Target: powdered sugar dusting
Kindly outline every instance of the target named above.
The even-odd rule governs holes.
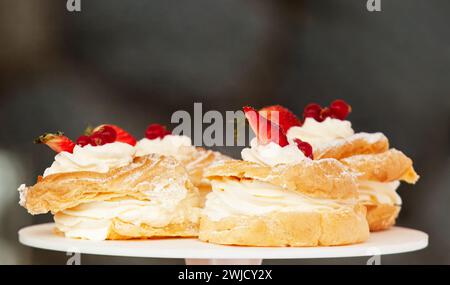
[[[200,155],[193,160],[185,164],[186,169],[190,170],[196,167],[197,163],[198,164],[209,156],[212,153],[209,151],[204,151],[206,152],[202,152],[201,155]]]
[[[340,147],[345,144],[351,143],[358,140],[363,140],[367,142],[369,144],[373,144],[378,142],[386,138],[384,134],[379,132],[377,133],[368,133],[362,132],[353,135],[347,138],[334,140],[327,143],[321,145],[314,150],[317,151],[322,152],[324,151],[331,148],[335,148]]]

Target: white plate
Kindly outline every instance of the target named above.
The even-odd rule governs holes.
[[[19,241],[25,245],[43,249],[67,252],[76,252],[88,254],[136,257],[204,259],[293,259],[367,256],[391,254],[415,251],[425,248],[428,244],[428,235],[423,232],[407,228],[397,227],[382,232],[372,233],[368,241],[360,244],[330,247],[291,247],[287,248],[267,247],[253,247],[225,246],[206,243],[193,239],[164,239],[117,241],[94,241],[67,239],[53,233],[54,224],[42,224],[24,228],[19,231]]]

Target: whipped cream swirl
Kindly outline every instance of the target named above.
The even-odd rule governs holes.
[[[309,143],[313,148],[313,150],[321,148],[332,142],[336,140],[348,138],[354,134],[350,121],[344,120],[340,120],[332,118],[326,118],[323,122],[319,122],[312,118],[307,118],[302,126],[298,126],[292,127],[288,130],[287,134],[288,140],[292,143],[296,138]]]
[[[376,204],[399,205],[403,204],[401,198],[396,191],[400,184],[400,182],[398,181],[389,182],[385,183],[373,181],[359,181],[358,198],[359,201],[364,204]]]
[[[136,146],[136,156],[142,156],[155,153],[160,155],[173,156],[179,159],[182,154],[180,150],[184,149],[182,148],[192,147],[191,139],[187,136],[173,135],[167,135],[163,138],[150,139],[144,138],[139,141]]]
[[[241,181],[228,179],[216,180],[212,181],[212,192],[208,194],[203,214],[209,218],[216,221],[233,215],[262,215],[274,212],[287,212],[294,211],[298,212],[321,211],[343,207],[347,201],[340,201],[328,199],[313,198],[301,193],[290,191],[269,183],[251,180],[243,180]]]
[[[273,142],[263,145],[258,144],[257,138],[253,138],[251,142],[251,147],[242,150],[241,155],[243,160],[257,163],[265,165],[274,166],[278,164],[296,164],[305,159],[307,159],[301,150],[297,146],[296,144],[290,144],[284,147],[281,146]]]
[[[116,142],[98,146],[87,145],[83,147],[76,145],[72,153],[66,152],[63,151],[55,156],[55,160],[51,166],[46,169],[43,176],[45,177],[52,174],[60,173],[84,171],[90,171],[104,173],[108,172],[111,169],[124,166],[132,162],[135,152],[135,148],[128,144],[120,142]]]

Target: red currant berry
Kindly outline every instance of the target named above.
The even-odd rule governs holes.
[[[309,111],[304,113],[304,119],[308,118],[312,118],[318,121],[320,120],[320,110],[319,112],[313,111]]]
[[[103,126],[98,132],[101,136],[104,143],[104,144],[108,143],[112,143],[115,142],[117,137],[117,133],[114,128],[111,127],[107,125]]]
[[[76,140],[76,144],[82,147],[86,146],[86,145],[90,144],[90,137],[88,136],[83,135],[81,136]]]
[[[307,112],[321,112],[319,111],[323,108],[318,104],[316,103],[311,103],[307,105],[304,110],[305,114]]]
[[[304,114],[308,113],[311,114],[316,114],[320,113],[320,112],[322,108],[319,104],[315,103],[311,103],[307,105],[304,110]]]
[[[167,130],[165,126],[158,124],[152,124],[150,125],[149,125],[145,133],[145,137],[148,139],[164,138],[166,135],[170,135],[171,133],[171,131]]]
[[[324,121],[327,118],[332,116],[332,114],[330,108],[326,107],[322,109],[320,115],[320,122]]]
[[[303,115],[304,119],[308,118],[312,118],[316,120],[316,121],[320,121],[320,116],[322,108],[319,104],[315,103],[310,103],[305,107]]]
[[[330,105],[330,110],[332,114],[332,116],[338,119],[342,120],[346,119],[349,114],[351,111],[351,106],[348,104],[343,100],[338,99],[338,100],[333,101]]]
[[[94,133],[90,136],[90,144],[93,146],[100,146],[105,144],[106,143],[103,138],[102,134],[98,132]]]

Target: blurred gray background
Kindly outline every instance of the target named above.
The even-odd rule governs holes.
[[[285,105],[299,114],[307,102],[316,101],[325,105],[335,98],[345,98],[354,107],[350,118],[356,131],[382,131],[390,138],[391,144],[414,158],[416,168],[422,178],[416,186],[402,185],[399,192],[405,202],[398,224],[423,230],[430,234],[430,247],[419,252],[382,257],[382,264],[450,264],[450,159],[450,17],[450,0],[382,0],[382,12],[370,13],[366,11],[366,0],[241,1],[237,0],[160,1],[82,0],[82,13],[68,13],[65,0],[0,0],[0,264],[66,264],[66,254],[26,248],[17,242],[17,230],[24,226],[52,220],[50,216],[30,216],[18,204],[17,186],[22,183],[32,184],[52,161],[54,155],[51,150],[31,143],[33,138],[47,131],[64,130],[69,136],[77,137],[88,124],[117,123],[140,138],[149,122],[169,123],[172,112],[180,109],[193,111],[193,102],[202,102],[205,110],[237,110],[247,103],[259,107],[276,103]],[[82,264],[182,264],[182,260],[120,258],[82,255]],[[365,264],[366,258],[266,261],[265,264]],[[219,149],[237,158],[239,148]]]

